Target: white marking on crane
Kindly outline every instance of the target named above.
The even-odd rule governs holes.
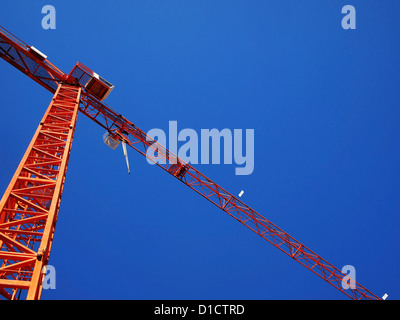
[[[126,142],[123,140],[122,139],[123,152],[125,157],[128,170],[128,174],[130,174],[129,162],[128,157],[126,146]]]

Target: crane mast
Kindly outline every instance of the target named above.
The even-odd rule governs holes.
[[[17,293],[17,289],[28,290],[27,299],[39,299],[42,289],[43,267],[47,265],[54,234],[68,163],[76,122],[80,100],[81,87],[60,84],[37,130],[0,203],[1,212],[0,219],[1,230],[0,235],[0,258],[4,260],[0,268],[0,294],[10,299],[14,299]],[[10,288],[12,292],[7,292],[6,288]]]
[[[0,56],[23,73],[54,94],[52,101],[37,131],[0,204],[0,295],[8,299],[16,299],[18,290],[28,290],[27,299],[40,299],[42,275],[42,268],[48,262],[68,160],[69,152],[76,121],[76,113],[79,111],[105,129],[111,139],[123,142],[150,160],[246,227],[352,299],[380,300],[380,298],[358,283],[349,287],[343,286],[343,282],[348,276],[237,198],[154,140],[134,124],[108,106],[103,101],[113,88],[110,84],[79,62],[68,75],[47,60],[46,56],[33,47],[29,46],[5,29],[0,26]],[[46,121],[53,121],[61,123],[65,132],[57,136],[57,124],[51,124],[49,128]],[[68,107],[59,105],[63,99],[68,99]],[[157,154],[157,158],[152,158],[151,154]],[[66,98],[64,92],[69,92]]]

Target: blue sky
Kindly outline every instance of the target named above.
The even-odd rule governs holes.
[[[116,86],[106,102],[146,132],[156,127],[168,131],[168,121],[178,121],[178,129],[255,129],[255,170],[250,176],[235,176],[235,165],[196,165],[197,169],[234,194],[244,190],[243,201],[335,266],[353,265],[356,269],[356,280],[380,297],[386,292],[391,299],[399,299],[398,258],[400,199],[399,98],[398,81],[400,48],[398,44],[400,3],[396,1],[277,1],[245,0],[191,1],[16,1],[1,5],[0,24],[47,55],[49,60],[68,73],[79,60]],[[56,289],[43,291],[44,299],[347,299],[343,294],[269,244],[159,168],[149,165],[144,157],[128,149],[132,174],[127,174],[121,146],[114,152],[101,141],[104,130],[81,114],[78,121],[50,263],[56,268]],[[0,64],[0,90],[2,98],[2,124],[0,136],[0,190],[5,190],[51,98],[51,94],[2,60]],[[348,4],[356,6],[357,30],[345,30],[341,28],[342,7]],[[41,9],[46,3],[56,7],[56,30],[43,30]]]

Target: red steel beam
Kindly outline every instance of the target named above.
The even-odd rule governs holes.
[[[277,226],[248,206],[240,200],[194,168],[190,164],[186,163],[150,137],[139,128],[104,104],[94,100],[83,92],[81,100],[82,104],[80,111],[107,130],[116,139],[123,140],[135,150],[152,161],[193,190],[277,248],[350,298],[356,300],[377,300],[381,299],[363,286],[349,278],[348,276]],[[150,149],[157,151],[157,161],[148,156]],[[352,281],[355,288],[343,286],[342,280]]]
[[[0,294],[8,299],[17,299],[19,290],[24,290],[27,299],[37,300],[41,297],[43,276],[42,272],[43,266],[48,264],[67,168],[76,122],[80,100],[81,88],[64,84],[60,84],[40,124],[37,129],[29,146],[0,202]]]

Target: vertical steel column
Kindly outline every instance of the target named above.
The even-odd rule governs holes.
[[[81,88],[64,84],[60,84],[25,154],[0,202],[0,295],[8,299],[18,299],[22,289],[26,299],[40,299],[42,288],[42,282],[45,275],[42,271],[44,266],[48,264],[67,168],[80,102]]]

